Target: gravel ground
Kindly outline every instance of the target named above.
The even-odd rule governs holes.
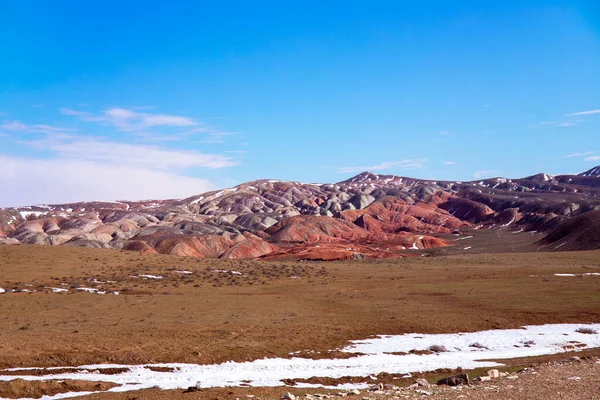
[[[443,386],[433,386],[414,389],[388,390],[383,393],[371,392],[362,392],[358,397],[362,399],[414,399],[419,398],[452,400],[457,399],[481,399],[498,400],[521,399],[600,399],[600,361],[595,358],[586,360],[566,361],[555,361],[528,368],[518,373],[484,382],[474,382],[470,385],[453,387]]]

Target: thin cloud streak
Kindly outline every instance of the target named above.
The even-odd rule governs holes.
[[[595,154],[595,151],[588,151],[584,152],[578,152],[574,153],[564,156],[565,158],[580,157],[586,156],[588,155]]]
[[[54,134],[58,134],[71,132],[75,131],[72,129],[64,128],[50,125],[40,124],[29,125],[17,120],[11,121],[5,121],[0,125],[0,129],[7,131],[15,132],[34,133],[42,133],[51,135]]]
[[[394,168],[409,169],[419,169],[424,167],[424,163],[429,159],[424,158],[422,159],[413,159],[397,161],[387,162],[382,162],[378,164],[370,166],[351,166],[339,168],[337,172],[340,173],[349,173],[366,171],[370,171],[385,170]]]
[[[591,110],[578,112],[567,114],[565,115],[568,116],[578,116],[587,115],[600,114],[600,109],[595,109],[597,110]]]
[[[172,141],[183,140],[191,136],[198,135],[204,135],[206,141],[202,143],[214,143],[223,137],[237,134],[238,132],[223,131],[212,127],[206,126],[201,122],[189,117],[169,115],[165,114],[156,114],[137,111],[150,109],[147,107],[141,107],[130,109],[116,107],[105,110],[99,114],[62,107],[59,111],[64,115],[74,116],[85,122],[94,122],[112,126],[123,132],[131,132],[143,139],[149,141]],[[171,128],[169,133],[162,132],[158,134],[151,132],[151,128]]]
[[[123,108],[112,108],[105,110],[100,115],[95,115],[89,112],[80,111],[64,107],[60,109],[62,114],[76,116],[87,122],[99,122],[111,125],[122,131],[128,132],[137,131],[159,126],[176,127],[188,127],[200,124],[193,119],[188,117],[137,112]]]
[[[89,138],[78,136],[70,136],[66,137],[49,137],[44,139],[21,142],[41,150],[46,150],[61,158],[93,161],[107,163],[111,165],[124,165],[155,169],[181,169],[193,167],[200,167],[214,169],[234,166],[238,163],[230,157],[217,154],[210,154],[197,151],[184,150],[162,149],[156,146],[131,144],[109,141],[96,138]]]
[[[569,127],[574,126],[579,124],[584,121],[580,119],[579,120],[563,121],[543,121],[536,124],[532,124],[534,123],[527,125],[531,128],[536,128],[544,126],[550,126]]]

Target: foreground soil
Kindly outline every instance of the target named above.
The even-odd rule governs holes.
[[[529,324],[564,323],[597,323],[600,319],[600,267],[600,252],[480,254],[343,262],[285,262],[210,260],[94,249],[32,246],[0,246],[0,286],[7,292],[0,294],[0,368],[70,366],[101,363],[136,364],[166,362],[215,363],[230,360],[240,361],[277,356],[285,357],[293,351],[312,358],[341,356],[337,350],[352,340],[380,334],[437,333],[520,327]],[[516,398],[542,398],[589,399],[598,394],[598,353],[591,354],[595,359],[574,363],[548,363],[535,367],[538,375],[528,370],[512,380],[486,382],[468,389],[424,389],[436,398]],[[278,399],[286,388],[221,388],[194,392],[150,390],[120,394],[98,394],[90,398],[139,399],[187,398],[210,399],[241,398],[247,395]],[[34,383],[15,381],[0,386],[0,397],[38,396],[70,390],[106,390],[81,381]],[[424,395],[416,392],[362,393],[368,398],[409,398]],[[297,393],[324,393],[317,389]],[[89,293],[92,289],[105,294]]]
[[[520,327],[526,324],[564,323],[590,323],[600,321],[600,276],[558,277],[556,273],[600,273],[600,252],[491,254],[387,260],[322,263],[298,263],[204,260],[106,250],[33,246],[0,246],[0,286],[8,292],[0,295],[0,367],[61,366],[97,363],[145,363],[168,362],[208,363],[249,360],[269,356],[286,356],[291,352],[310,350],[324,352],[346,345],[348,340],[365,338],[376,334],[437,333]],[[77,287],[97,288],[102,291],[119,291],[119,295],[82,292]],[[69,292],[53,293],[52,288],[66,288]],[[139,275],[163,276],[157,280]],[[35,292],[10,292],[27,289]]]

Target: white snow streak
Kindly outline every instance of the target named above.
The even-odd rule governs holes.
[[[466,369],[499,366],[498,362],[481,360],[492,360],[545,355],[577,350],[575,344],[584,348],[600,347],[600,335],[577,333],[577,329],[584,327],[600,332],[600,324],[585,325],[579,324],[556,324],[539,326],[527,326],[521,329],[495,330],[467,333],[439,334],[413,334],[381,336],[370,339],[354,341],[341,351],[356,354],[356,357],[345,359],[267,358],[250,362],[228,362],[212,365],[179,364],[127,365],[95,365],[81,366],[77,372],[56,374],[50,377],[57,380],[72,379],[113,382],[122,385],[109,391],[118,392],[143,389],[155,386],[164,389],[175,389],[196,386],[205,388],[212,387],[237,386],[249,381],[251,386],[281,386],[284,379],[319,377],[339,378],[345,376],[360,376],[365,377],[383,372],[394,374],[403,374],[447,368],[455,369],[459,367]],[[0,375],[0,381],[9,381],[17,379],[32,380],[47,380],[50,376],[22,375]],[[408,354],[412,350],[425,350],[434,345],[446,347],[447,352],[430,354]],[[128,368],[127,372],[116,374],[103,374],[101,369],[109,367]],[[158,372],[150,370],[149,366],[173,368],[174,372]],[[64,394],[45,398],[54,399],[83,395],[79,394]],[[89,372],[98,368],[97,374]],[[363,383],[352,387],[364,387]]]

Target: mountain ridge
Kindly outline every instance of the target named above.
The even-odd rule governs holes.
[[[340,259],[370,257],[397,257],[413,255],[415,250],[451,246],[454,242],[446,236],[467,229],[483,229],[545,232],[567,219],[589,211],[600,210],[600,177],[577,175],[548,175],[544,173],[516,179],[497,177],[467,182],[455,181],[439,181],[381,174],[365,171],[346,180],[335,183],[316,184],[264,179],[243,183],[234,187],[206,192],[183,199],[106,202],[82,202],[7,208],[0,209],[0,244],[41,244],[124,249],[199,257],[248,258],[269,257],[294,257],[308,259]]]

